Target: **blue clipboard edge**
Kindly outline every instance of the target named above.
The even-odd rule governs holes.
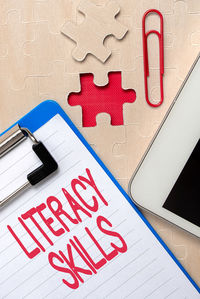
[[[174,261],[182,271],[199,293],[200,293],[200,289],[198,286],[184,268],[167,246],[151,225],[136,206],[114,177],[94,151],[70,119],[61,107],[56,101],[50,100],[46,100],[37,106],[18,121],[2,133],[0,135],[1,136],[11,129],[11,128],[17,124],[23,127],[26,127],[33,133],[47,122],[58,113],[67,123],[81,141],[92,155],[119,190],[122,194],[128,201],[138,214],[143,221],[161,244],[172,258]]]

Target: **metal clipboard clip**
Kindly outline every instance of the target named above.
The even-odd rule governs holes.
[[[10,129],[10,130],[0,137],[0,158],[1,158],[16,146],[20,143],[27,138],[30,138],[33,143],[32,149],[38,157],[43,164],[27,175],[27,182],[5,198],[0,201],[0,208],[1,208],[20,193],[29,187],[35,185],[40,182],[51,174],[58,169],[58,164],[54,159],[43,144],[42,142],[38,141],[35,137],[27,128],[22,128],[18,126],[20,125],[16,125]]]
[[[144,74],[145,94],[146,100],[149,105],[153,107],[157,107],[161,105],[163,103],[164,97],[163,85],[164,65],[164,47],[163,26],[163,17],[159,10],[153,9],[149,9],[151,10],[146,11],[143,17],[142,21],[142,25],[143,45],[143,50],[144,70]],[[150,34],[155,34],[157,35],[159,40],[160,66],[160,93],[161,97],[159,102],[155,104],[153,103],[149,100],[148,85],[149,69],[148,52],[147,39]],[[151,30],[147,32],[146,31],[145,25],[146,21],[146,17],[151,13],[154,13],[158,15],[160,19],[160,33],[156,30]]]

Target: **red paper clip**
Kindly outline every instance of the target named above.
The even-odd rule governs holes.
[[[145,92],[146,100],[149,105],[153,107],[157,107],[161,105],[163,102],[164,97],[163,86],[164,65],[164,49],[163,28],[163,17],[159,10],[153,9],[149,9],[151,10],[146,11],[143,17],[142,24],[143,44],[143,50],[144,70],[144,74]],[[152,103],[149,99],[148,88],[149,66],[148,57],[148,52],[147,39],[150,34],[155,34],[158,36],[159,42],[160,62],[160,93],[161,97],[160,101],[156,104]],[[146,33],[145,27],[145,23],[147,15],[151,13],[157,13],[160,18],[160,33],[156,30],[151,30],[147,32]]]

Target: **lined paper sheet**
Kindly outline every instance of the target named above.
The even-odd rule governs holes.
[[[158,241],[97,162],[67,124],[60,116],[58,114],[35,133],[36,137],[43,142],[59,164],[59,171],[41,184],[28,190],[0,211],[0,298],[122,298],[199,298],[199,294]],[[27,140],[0,160],[0,198],[4,197],[25,182],[27,173],[39,166],[40,162],[31,150],[31,142]],[[62,213],[59,219],[53,214],[48,205],[52,196],[58,200],[68,217]],[[47,225],[38,212],[34,214],[35,223],[27,214],[38,206],[43,207],[42,212],[46,220],[51,216],[51,224]],[[38,248],[39,252],[30,259],[7,227],[9,226],[29,253]],[[73,210],[72,206],[64,193],[62,187],[72,196],[74,208],[77,202],[82,208]],[[81,181],[80,177],[88,179],[88,170],[93,179],[98,191],[85,181]],[[82,183],[75,186],[83,201],[74,192],[72,181]],[[98,204],[98,209],[94,210],[94,195]],[[56,210],[58,206],[54,200],[51,208]],[[69,217],[75,219],[78,223],[70,222]],[[26,229],[19,220],[19,217],[25,223]],[[32,233],[34,240],[28,231]],[[74,211],[78,214],[79,219]]]

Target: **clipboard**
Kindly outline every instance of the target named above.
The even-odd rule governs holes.
[[[104,256],[103,260],[107,266],[102,266],[100,273],[97,270],[97,263],[92,262],[91,256],[86,252],[80,242],[78,242],[76,237],[77,244],[71,239],[71,246],[73,241],[74,243],[74,249],[79,244],[79,249],[76,249],[76,253],[80,251],[80,255],[90,269],[87,271],[94,272],[91,274],[84,274],[82,278],[77,279],[78,283],[74,283],[72,289],[67,285],[64,273],[62,272],[57,273],[55,267],[49,268],[46,272],[53,271],[52,277],[53,276],[59,284],[52,288],[53,283],[49,282],[45,282],[49,291],[48,293],[46,288],[42,289],[35,288],[25,296],[20,293],[22,297],[32,298],[44,291],[44,297],[55,298],[60,298],[60,296],[68,294],[67,297],[72,298],[69,296],[78,296],[89,297],[98,296],[101,298],[106,296],[110,298],[116,298],[116,294],[123,294],[124,297],[135,295],[138,291],[143,297],[147,296],[151,297],[157,294],[163,294],[168,295],[168,290],[178,296],[179,291],[183,294],[187,294],[198,299],[200,290],[199,288],[165,244],[149,223],[135,205],[97,155],[59,105],[53,101],[49,100],[42,103],[35,108],[7,130],[0,136],[2,136],[18,124],[22,128],[26,128],[34,136],[37,131],[41,129],[47,124],[53,120],[60,122],[62,122],[60,129],[66,123],[73,137],[74,135],[77,142],[79,142],[83,151],[87,152],[89,159],[93,159],[94,163],[98,169],[97,174],[109,184],[109,191],[112,189],[119,199],[119,207],[116,216],[118,222],[120,213],[120,212],[128,215],[123,215],[128,222],[126,227],[122,231],[122,235],[125,234],[127,228],[131,227],[133,221],[136,228],[134,233],[135,235],[142,234],[141,238],[136,241],[138,245],[142,239],[143,244],[150,243],[152,247],[155,246],[154,250],[149,256],[156,252],[159,252],[159,258],[155,257],[151,265],[147,263],[143,270],[137,271],[141,272],[141,278],[137,281],[137,272],[132,274],[132,265],[137,266],[132,262],[137,258],[133,256],[133,260],[129,261],[128,258],[129,255],[127,249],[131,255],[134,251],[134,243],[130,247],[128,243],[127,248],[123,250],[118,248],[119,257],[118,261],[121,260],[121,264],[110,258],[106,260],[105,256],[109,257],[109,254]],[[19,297],[18,288],[20,292],[24,291],[25,285],[23,287],[17,286],[6,294],[5,288],[3,291],[3,298],[16,298],[16,293]],[[155,260],[157,266],[157,260],[159,260],[158,264],[161,262],[166,263],[161,270],[156,272],[153,276],[151,274],[155,267]],[[20,197],[20,196],[16,198],[0,211],[0,223],[1,221],[1,213],[4,213],[4,209],[9,210],[13,204],[16,204]],[[139,253],[138,257],[144,254],[144,258],[147,251],[141,252],[145,245],[136,248]],[[9,285],[9,281],[2,280],[0,283],[3,286]],[[42,256],[41,260],[46,258],[42,249],[38,256]],[[174,281],[180,284],[180,288],[173,288],[174,285]],[[108,220],[108,222],[104,221],[110,228],[112,225]],[[170,271],[173,271],[175,276],[172,279]],[[85,179],[80,174],[79,178],[82,178],[82,183]],[[166,273],[170,275],[163,281],[163,277],[167,276]],[[137,267],[142,263],[143,257],[142,257]],[[55,171],[51,176],[58,176]],[[28,258],[24,255],[23,258],[25,262]],[[35,260],[32,256],[28,262]],[[32,267],[26,264],[27,270]],[[147,271],[147,273],[143,275],[141,271]],[[92,288],[96,283],[96,288],[92,290]],[[116,251],[117,246],[112,245]],[[88,279],[84,275],[90,275]],[[115,268],[121,266],[120,270]],[[47,176],[45,184],[49,178]],[[116,200],[116,205],[118,205],[118,200]],[[11,218],[15,217],[15,212]],[[55,278],[55,273],[59,276]],[[88,282],[88,286],[84,288],[84,287]],[[42,188],[42,183],[41,181],[40,188]],[[20,247],[19,244],[15,244],[16,246]],[[97,218],[102,216],[98,214]],[[115,274],[117,273],[121,271],[121,274]],[[129,236],[133,233],[130,231]],[[67,292],[70,288],[69,295]],[[115,202],[113,202],[113,206],[115,206]],[[36,278],[40,280],[40,276]],[[103,282],[104,276],[106,280]],[[119,282],[121,278],[123,282]],[[116,284],[120,285],[116,288]],[[142,278],[142,283],[139,282]],[[135,289],[133,286],[135,282]],[[59,168],[59,161],[58,164],[58,170]],[[128,214],[128,213],[130,213],[130,218]],[[134,226],[132,230],[134,232]],[[95,243],[99,249],[97,243]],[[0,274],[1,272],[1,266],[0,268]],[[39,286],[42,283],[38,283]],[[3,271],[1,275],[2,278]]]

